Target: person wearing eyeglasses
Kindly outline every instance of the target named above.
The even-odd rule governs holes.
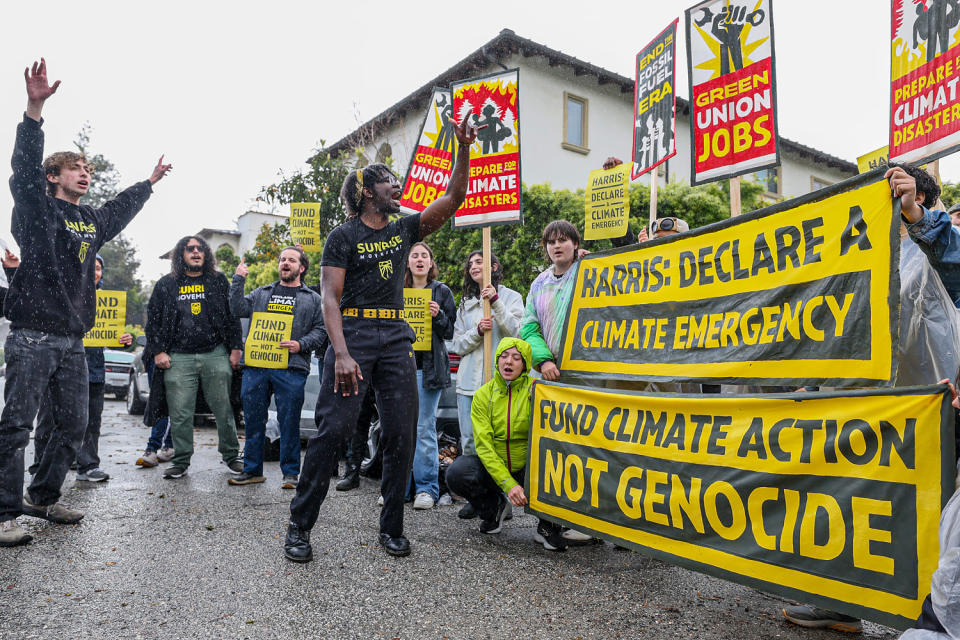
[[[216,419],[219,440],[218,451],[231,472],[238,475],[243,472],[234,414],[230,401],[232,370],[241,367],[242,337],[240,321],[231,314],[229,306],[229,283],[224,275],[216,270],[213,252],[203,238],[188,236],[179,240],[171,254],[171,273],[158,280],[148,304],[147,343],[146,350],[153,354],[157,374],[163,375],[174,453],[171,464],[164,472],[164,479],[177,479],[186,475],[193,452],[193,421],[198,387],[202,384],[205,399]]]

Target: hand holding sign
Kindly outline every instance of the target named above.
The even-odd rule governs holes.
[[[236,275],[246,278],[248,276],[249,270],[245,262],[245,257],[241,257],[240,263],[238,265],[235,272]]]
[[[904,169],[898,166],[889,169],[884,176],[889,181],[893,198],[901,198],[901,209],[904,216],[912,223],[916,223],[922,218],[923,212],[917,200],[916,180],[904,171]]]
[[[522,486],[517,485],[508,492],[507,497],[512,504],[519,507],[528,505],[528,500]]]
[[[279,345],[280,347],[287,348],[291,354],[295,354],[300,352],[300,342],[293,340],[280,341]]]
[[[429,310],[432,317],[436,317],[440,309],[439,305],[436,301],[430,300],[429,303]]]
[[[487,317],[481,319],[478,324],[478,331],[481,335],[492,329],[492,317]]]

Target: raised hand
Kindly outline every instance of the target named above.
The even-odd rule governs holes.
[[[18,268],[20,264],[19,258],[8,249],[4,249],[4,255],[0,261],[0,262],[4,268]]]
[[[164,157],[162,154],[149,179],[151,184],[155,184],[167,174],[172,168],[172,164],[164,164],[163,161]]]
[[[240,258],[241,260],[236,269],[235,274],[242,277],[246,278],[248,276],[249,270],[245,262],[245,256]]]
[[[27,116],[35,120],[40,121],[42,108],[45,101],[56,92],[60,84],[59,79],[51,86],[48,82],[45,61],[42,57],[38,64],[35,60],[32,66],[25,69],[24,74],[28,99]]]
[[[484,125],[480,127],[471,122],[472,109],[468,109],[462,120],[459,124],[454,123],[454,131],[458,141],[461,146],[470,146],[476,140],[477,132],[481,129],[485,128],[489,125]]]

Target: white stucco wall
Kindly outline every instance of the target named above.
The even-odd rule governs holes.
[[[238,243],[239,249],[238,254],[251,250],[262,227],[265,224],[275,225],[279,222],[285,222],[289,216],[249,211],[245,213],[238,218],[237,223],[237,230],[241,233]]]

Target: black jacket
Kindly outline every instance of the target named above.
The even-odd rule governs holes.
[[[444,284],[436,280],[426,285],[431,291],[431,299],[439,304],[440,309],[432,322],[432,340],[431,351],[424,353],[422,370],[423,384],[424,388],[433,390],[442,389],[450,385],[449,356],[444,341],[452,339],[453,335],[456,316],[456,307],[451,290]]]
[[[176,279],[171,273],[160,279],[156,284],[148,304],[148,316],[145,330],[147,339],[145,352],[154,355],[161,353],[168,353],[175,340],[179,327],[179,317],[177,301],[179,289]],[[211,323],[220,334],[223,344],[228,351],[243,348],[241,326],[239,319],[232,316],[229,307],[229,284],[225,276],[219,272],[210,278],[211,290],[206,299],[212,314]]]

